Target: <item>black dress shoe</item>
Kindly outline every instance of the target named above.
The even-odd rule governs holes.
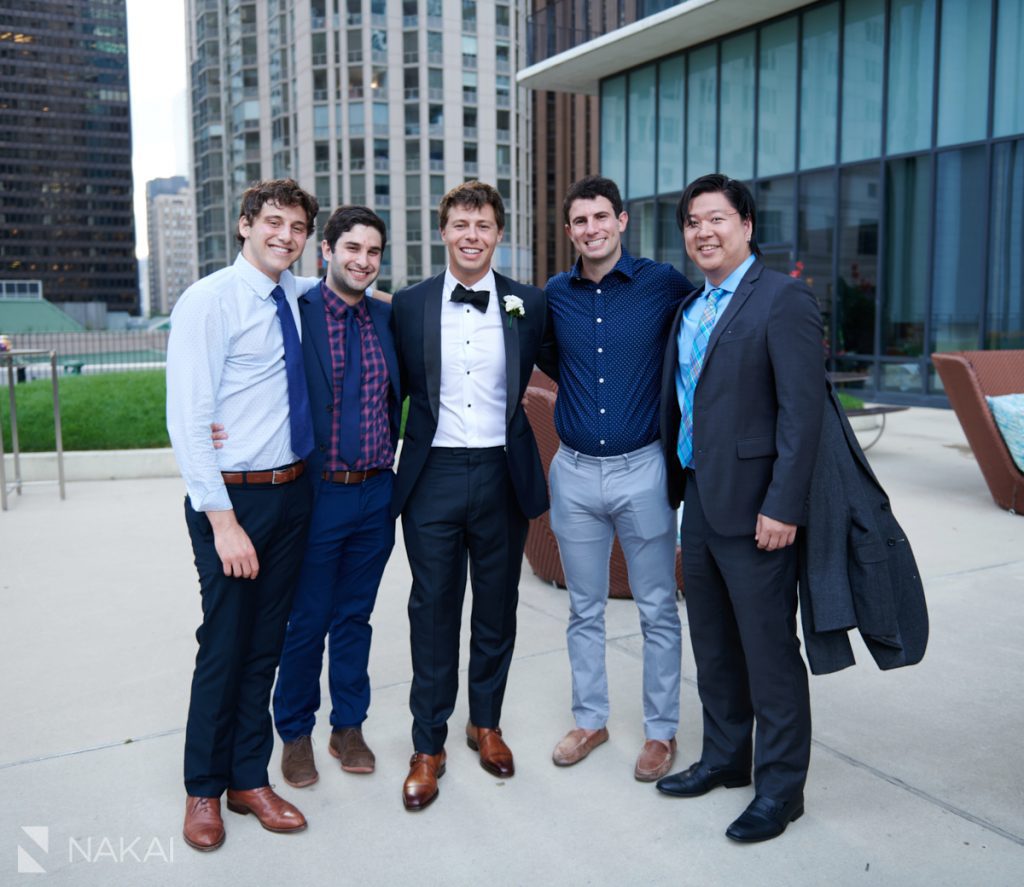
[[[694,797],[702,795],[719,786],[730,788],[748,786],[751,781],[749,773],[744,771],[712,767],[699,760],[684,771],[666,776],[656,783],[656,788],[665,794],[677,797]]]
[[[727,829],[726,836],[736,841],[752,843],[772,839],[782,834],[789,823],[801,817],[804,812],[804,800],[801,794],[787,801],[775,800],[758,794],[744,812]]]

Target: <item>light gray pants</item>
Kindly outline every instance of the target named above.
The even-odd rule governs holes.
[[[677,604],[675,575],[676,517],[667,500],[664,459],[659,441],[636,451],[613,457],[591,457],[561,446],[550,466],[551,505],[550,524],[557,539],[570,598],[570,618],[566,636],[573,682],[573,712],[577,727],[594,730],[606,725],[610,713],[605,658],[605,612],[609,583],[609,561],[615,533],[623,547],[631,588],[638,607],[643,639],[643,695],[646,738],[670,740],[678,727],[680,697],[681,627]]]

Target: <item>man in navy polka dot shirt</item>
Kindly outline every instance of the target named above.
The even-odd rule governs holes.
[[[676,521],[665,494],[665,468],[658,423],[661,366],[671,319],[693,285],[671,265],[629,255],[620,241],[629,221],[615,182],[591,175],[572,185],[563,204],[565,230],[580,256],[573,268],[548,280],[549,334],[557,361],[543,367],[560,383],[554,419],[561,445],[550,467],[551,527],[557,538],[570,598],[570,617],[567,631],[575,726],[556,746],[552,760],[561,767],[577,763],[608,738],[609,705],[605,659],[604,611],[608,595],[608,563],[615,534],[622,544],[644,639],[643,667],[644,741],[633,774],[640,781],[655,781],[669,771],[674,758],[679,711],[681,638],[675,579]]]

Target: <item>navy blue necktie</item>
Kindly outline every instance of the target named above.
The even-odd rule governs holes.
[[[312,420],[304,369],[301,344],[292,313],[284,292],[280,286],[276,286],[271,293],[281,325],[284,345],[284,355],[288,387],[291,446],[293,453],[301,459],[307,458],[314,448],[314,438]]]
[[[356,311],[352,306],[347,308],[345,320],[345,356],[340,425],[339,455],[350,470],[360,457],[360,431],[361,345],[360,326]]]

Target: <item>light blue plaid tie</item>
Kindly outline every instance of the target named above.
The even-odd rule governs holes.
[[[718,301],[725,291],[719,287],[709,293],[693,342],[689,362],[680,368],[683,395],[680,403],[681,419],[677,450],[678,458],[683,468],[689,467],[693,452],[693,406],[694,394],[703,364],[710,336],[714,327],[717,313]]]

